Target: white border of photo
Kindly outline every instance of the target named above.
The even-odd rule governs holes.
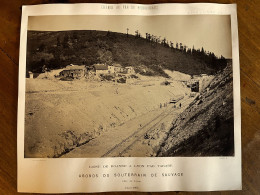
[[[109,6],[119,6],[118,9],[103,9],[107,4],[50,4],[30,6],[23,6],[20,40],[19,81],[18,120],[17,138],[18,162],[18,192],[56,193],[87,192],[122,191],[207,191],[230,190],[241,190],[241,127],[240,79],[238,36],[237,15],[236,4],[208,4],[200,3],[198,4],[161,4],[149,5],[127,4],[109,4]],[[25,108],[25,94],[26,56],[28,16],[42,16],[45,15],[153,15],[231,15],[232,41],[233,83],[234,111],[234,125],[235,155],[231,157],[150,157],[144,158],[138,157],[98,158],[24,158],[24,130]],[[129,177],[126,178],[114,176],[118,173],[127,174],[135,173],[146,174],[146,177],[133,178]],[[182,176],[168,177],[162,177],[161,173],[182,173]],[[140,6],[140,9],[122,9],[123,5],[134,6]],[[99,177],[90,177],[82,178],[78,175],[85,174],[97,174]],[[142,182],[121,182],[125,179],[138,180]],[[111,168],[111,165],[127,165],[126,167]],[[129,167],[128,165],[146,165],[142,168],[135,167]],[[171,165],[171,167],[156,167],[161,164],[166,165]],[[90,166],[98,165],[101,167],[94,169],[89,167]],[[152,168],[147,165],[156,165]],[[102,167],[108,165],[108,168]]]

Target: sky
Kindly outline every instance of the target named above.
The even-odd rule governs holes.
[[[176,42],[185,44],[190,48],[194,47],[197,49],[202,47],[207,51],[213,52],[218,56],[222,55],[227,58],[232,58],[231,28],[231,20],[229,15],[178,15],[156,16],[147,16],[97,15],[74,15],[72,16],[30,16],[28,20],[28,30],[51,31],[82,30],[97,30],[118,32],[125,33],[127,32],[127,27],[129,30],[129,34],[134,34],[137,29],[144,38],[146,32],[157,36],[161,36],[161,39],[166,38],[170,43],[170,41],[174,42],[175,47]]]

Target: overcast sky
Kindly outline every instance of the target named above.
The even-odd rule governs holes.
[[[174,42],[174,47],[177,41],[179,43],[181,42],[191,48],[192,48],[193,44],[195,48],[199,48],[204,47],[205,50],[213,52],[218,56],[222,55],[227,58],[232,58],[231,31],[231,25],[230,16],[218,15],[203,15],[163,16],[99,16],[80,15],[82,16],[30,16],[28,23],[28,30],[53,31],[76,30],[100,30],[126,33],[126,29],[129,28],[129,34],[134,34],[137,29],[144,38],[146,33],[150,33],[156,36],[161,36],[161,40],[164,36],[168,40]]]

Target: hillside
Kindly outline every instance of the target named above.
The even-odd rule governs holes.
[[[233,122],[234,118],[233,113],[233,90],[232,68],[229,64],[223,71],[216,75],[216,76],[211,83],[208,88],[203,91],[177,119],[173,122],[173,126],[167,136],[160,148],[156,156],[227,156],[234,155],[234,126]]]
[[[38,72],[38,73],[42,72],[43,65],[46,65],[50,70],[64,67],[69,64],[79,64],[92,65],[96,63],[108,63],[106,64],[118,63],[125,67],[128,66],[133,66],[136,72],[149,76],[162,76],[167,77],[167,74],[162,70],[165,69],[173,70],[192,75],[203,74],[214,74],[219,70],[223,69],[226,65],[226,60],[223,58],[218,60],[214,54],[207,55],[204,51],[195,51],[193,52],[174,48],[165,43],[157,43],[141,37],[137,37],[133,35],[128,35],[121,33],[102,31],[61,31],[57,32],[39,31],[28,31],[27,56],[27,71]]]

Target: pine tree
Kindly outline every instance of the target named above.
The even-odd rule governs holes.
[[[204,54],[205,54],[204,49],[202,46],[201,53]]]
[[[138,37],[139,37],[139,31],[137,29],[135,32],[135,36]]]
[[[194,54],[196,50],[195,49],[193,44],[192,53],[193,54]]]

